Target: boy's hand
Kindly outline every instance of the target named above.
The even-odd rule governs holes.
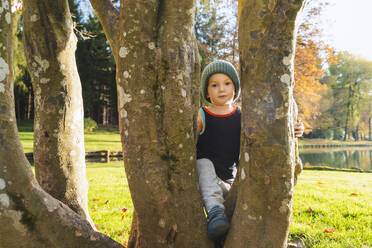
[[[299,118],[298,118],[295,125],[294,129],[295,133],[295,137],[297,138],[302,137],[302,136],[304,132],[304,126],[302,120]]]

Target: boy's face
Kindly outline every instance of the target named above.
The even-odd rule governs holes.
[[[217,73],[215,74],[214,74],[209,78],[207,90],[207,97],[211,99],[210,100],[212,104],[221,106],[231,104],[233,101],[235,93],[235,88],[233,83],[231,79],[226,75],[222,73]]]

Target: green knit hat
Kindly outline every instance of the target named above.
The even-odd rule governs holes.
[[[226,61],[221,60],[217,60],[208,64],[204,69],[201,75],[201,91],[202,99],[203,97],[206,101],[210,102],[210,99],[207,98],[207,91],[209,79],[212,75],[217,73],[221,73],[225,74],[230,77],[234,84],[235,90],[234,100],[235,100],[239,97],[240,93],[240,82],[238,74],[236,70],[232,64]]]

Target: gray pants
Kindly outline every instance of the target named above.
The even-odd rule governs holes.
[[[196,161],[199,183],[199,187],[203,202],[207,213],[208,213],[211,208],[215,206],[219,206],[224,209],[224,204],[223,206],[224,198],[231,187],[231,183],[223,181],[223,180],[217,177],[213,163],[209,159],[203,158]]]

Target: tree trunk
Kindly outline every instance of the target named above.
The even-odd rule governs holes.
[[[131,234],[137,237],[130,239],[129,247],[211,247],[214,245],[206,237],[206,221],[202,208],[202,202],[197,187],[195,164],[195,154],[194,127],[198,103],[198,86],[194,84],[199,80],[199,59],[193,26],[194,22],[195,0],[177,1],[131,1],[121,1],[120,22],[120,41],[117,84],[118,88],[120,128],[125,155],[125,166],[136,215],[135,222],[136,232]]]
[[[58,201],[41,189],[34,177],[30,166],[24,154],[18,135],[14,107],[13,76],[14,78],[13,63],[13,50],[11,30],[10,0],[2,1],[3,10],[0,14],[0,42],[6,49],[0,49],[0,217],[0,247],[35,248],[52,248],[77,247],[81,248],[122,247],[122,246],[104,235],[94,231],[88,222],[84,220],[64,204]]]
[[[242,124],[241,157],[238,175],[236,179],[238,188],[235,212],[232,219],[232,225],[226,240],[225,247],[286,247],[291,215],[292,199],[295,181],[296,153],[296,140],[294,136],[295,110],[293,96],[294,81],[293,68],[293,59],[295,52],[295,40],[298,24],[297,13],[301,8],[303,1],[271,0],[254,0],[246,1],[239,1],[239,43],[241,71],[242,95]]]
[[[135,210],[129,242],[129,247],[212,247],[213,243],[206,238],[206,221],[202,208],[202,202],[198,191],[195,167],[195,156],[194,127],[198,103],[198,85],[193,84],[199,81],[199,61],[193,28],[195,5],[195,0],[179,1],[121,1],[120,22],[110,1],[91,0],[92,5],[105,31],[117,64],[117,78],[119,120],[127,175]]]
[[[67,204],[76,212],[93,224],[88,213],[88,201],[87,197],[88,187],[85,170],[84,130],[83,123],[83,106],[80,81],[75,61],[76,38],[73,31],[73,26],[67,0],[46,1],[28,0],[23,2],[24,44],[28,67],[32,78],[34,93],[35,114],[34,121],[34,156],[36,177],[42,188],[56,198]]]

